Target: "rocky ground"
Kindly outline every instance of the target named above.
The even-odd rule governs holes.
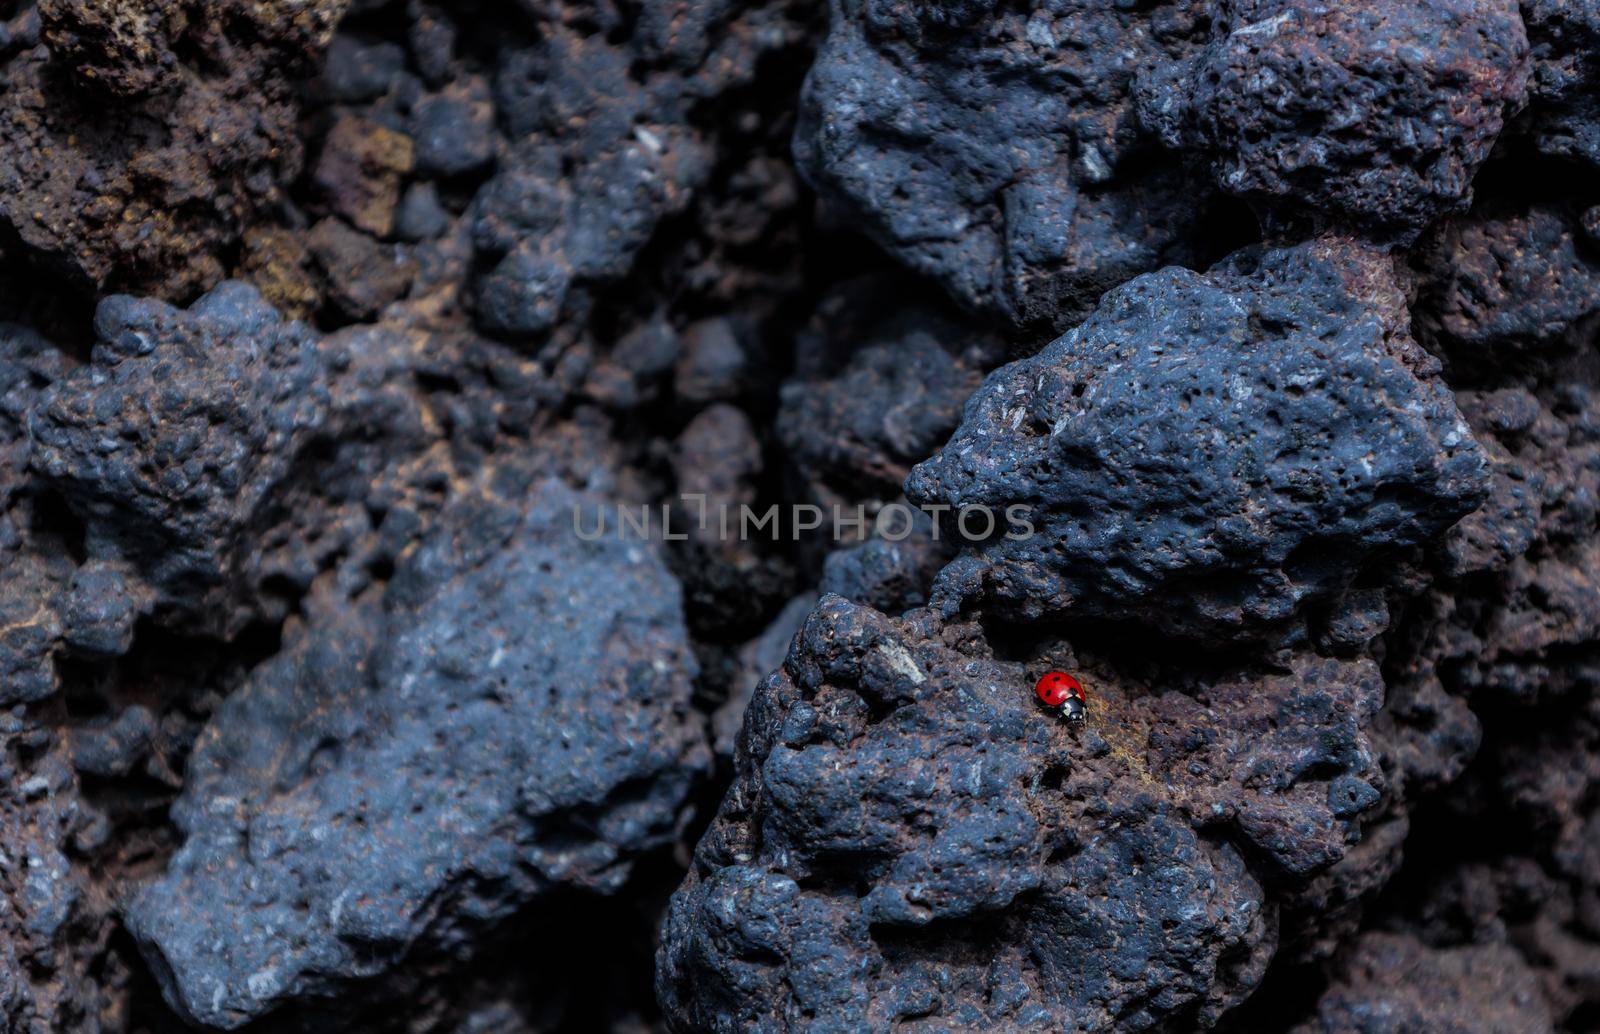
[[[1580,1032],[1600,1027],[1600,0],[531,0],[0,0],[0,1028],[10,1033],[866,1030]],[[1072,726],[1037,704],[1034,681],[1054,669],[1083,681],[1088,717]],[[774,525],[723,529],[716,517],[775,508]],[[808,529],[802,505],[867,519]],[[1028,528],[969,531],[979,509]],[[648,506],[649,534],[621,533]]]

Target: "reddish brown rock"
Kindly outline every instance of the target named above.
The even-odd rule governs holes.
[[[311,69],[346,0],[267,4],[238,0],[206,5],[160,0],[130,4],[106,0],[44,0],[38,8],[43,40],[26,42],[0,65],[0,175],[8,187],[0,203],[0,223],[20,241],[28,258],[84,291],[133,289],[182,300],[216,284],[225,274],[226,256],[249,222],[277,202],[300,168],[303,150],[296,132],[295,78]]]
[[[394,229],[396,209],[400,202],[403,179],[415,166],[415,148],[410,138],[362,118],[345,115],[324,138],[322,154],[314,171],[314,180],[332,209],[359,229],[380,238],[390,236]]]

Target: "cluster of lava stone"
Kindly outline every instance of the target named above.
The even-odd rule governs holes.
[[[1600,1025],[1600,0],[279,0],[0,0],[0,1031],[159,1034],[187,1030],[406,1032],[930,1030],[1584,1032]],[[971,511],[1006,515],[994,534],[972,535]]]

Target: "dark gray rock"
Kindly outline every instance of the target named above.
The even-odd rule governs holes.
[[[725,403],[716,403],[701,411],[674,441],[672,459],[677,485],[677,497],[686,533],[703,542],[720,544],[730,553],[741,552],[737,540],[741,509],[751,507],[756,499],[758,481],[763,468],[761,446],[749,417],[741,410]]]
[[[476,315],[485,331],[520,341],[537,341],[548,335],[563,313],[581,318],[588,311],[590,291],[621,279],[662,221],[685,210],[713,170],[712,139],[690,122],[692,105],[752,79],[759,57],[796,39],[799,30],[776,3],[740,9],[726,0],[694,5],[691,13],[663,0],[648,0],[640,6],[634,31],[623,32],[615,8],[596,14],[589,5],[575,4],[569,17],[538,9],[539,35],[526,47],[506,46],[494,71],[493,100],[500,127],[511,143],[473,204],[473,238],[479,264],[487,271],[476,279]],[[461,146],[451,151],[453,156],[477,152]]]
[[[903,512],[910,517],[909,525],[898,509],[885,515],[883,523],[884,535],[875,534],[862,542],[835,549],[825,558],[819,589],[893,615],[925,604],[936,577],[959,547],[923,510],[907,507]]]
[[[135,704],[114,718],[90,723],[73,730],[71,745],[72,764],[79,772],[104,777],[124,776],[148,753],[159,732],[156,716],[146,707]]]
[[[36,331],[18,324],[0,323],[0,469],[6,473],[0,488],[0,503],[8,502],[11,495],[21,487],[21,473],[25,469],[29,442],[27,426],[28,415],[37,404],[40,396],[49,385],[67,375],[74,364]]]
[[[374,99],[386,93],[405,70],[405,51],[394,43],[370,41],[347,33],[334,35],[328,46],[322,76],[322,83],[330,99],[342,103],[357,103]]]
[[[494,161],[496,150],[494,127],[494,110],[488,84],[480,79],[469,79],[452,85],[439,94],[426,97],[418,103],[413,113],[410,134],[416,143],[417,174],[425,177],[446,178],[479,172]]]
[[[827,595],[805,623],[782,668],[758,688],[740,740],[734,783],[669,911],[658,957],[658,993],[674,1030],[854,1030],[916,1020],[939,1028],[1125,1030],[1213,1024],[1259,982],[1274,947],[1266,892],[1241,858],[1242,845],[1291,885],[1345,858],[1381,782],[1367,732],[1383,693],[1376,665],[1296,655],[1285,672],[1243,670],[1155,685],[1091,661],[1054,641],[1026,664],[995,658],[975,625],[949,624],[927,609],[895,619]],[[1089,688],[1089,716],[1082,727],[1072,727],[1036,706],[1032,684],[1040,670],[1078,669]]]
[[[594,504],[551,480],[535,484],[502,470],[474,484],[397,570],[383,598],[315,603],[307,626],[290,630],[288,646],[225,703],[199,741],[173,818],[187,838],[163,876],[135,897],[126,915],[172,1006],[192,1022],[232,1029],[287,1003],[313,1002],[355,981],[380,975],[418,953],[464,956],[487,930],[558,888],[613,893],[623,886],[637,854],[671,841],[681,805],[709,761],[702,725],[687,707],[695,668],[685,635],[677,586],[646,543],[576,537],[573,507]]]
[[[0,707],[41,700],[53,694],[59,686],[54,660],[63,631],[61,599],[74,571],[67,540],[71,530],[39,514],[26,473],[32,446],[27,427],[29,415],[53,383],[67,377],[73,364],[38,333],[14,324],[0,324],[0,588]]]
[[[1521,0],[1520,5],[1532,51],[1530,130],[1535,147],[1545,154],[1586,163],[1590,168],[1600,167],[1600,102],[1596,95],[1596,84],[1600,82],[1600,4],[1592,0]]]
[[[0,707],[35,702],[51,696],[60,687],[54,661],[63,632],[63,623],[59,613],[61,596],[72,574],[72,565],[65,555],[57,550],[26,548],[20,543],[8,548],[0,548],[0,582],[5,588],[0,594]]]
[[[910,267],[934,277],[961,303],[1016,325],[1058,330],[1091,307],[1101,293],[1131,276],[1189,254],[1186,237],[1202,205],[1175,161],[1162,159],[1132,119],[1131,83],[1142,68],[1186,52],[1201,34],[1188,5],[1065,3],[1033,8],[990,3],[930,4],[913,0],[834,0],[827,37],[805,83],[794,150],[801,172],[845,217]]]
[[[1338,595],[1371,560],[1432,539],[1484,501],[1488,480],[1485,457],[1437,375],[1439,363],[1410,340],[1406,310],[1388,258],[1349,242],[1325,239],[1293,248],[1243,252],[1204,275],[1176,269],[1143,276],[1108,296],[1093,317],[1034,356],[995,371],[968,403],[962,426],[938,455],[915,468],[906,485],[913,502],[1026,513],[1004,536],[971,548],[942,574],[934,597],[948,608],[979,597],[1004,616],[1031,619],[1064,614],[1140,619],[1177,634],[1243,639],[1274,635],[1311,602]]]
[[[63,639],[74,651],[94,656],[112,657],[124,655],[131,647],[137,618],[148,609],[149,603],[143,583],[121,564],[90,561],[78,567],[59,606]]]
[[[1465,1034],[1492,1034],[1514,1031],[1524,1034],[1539,1034],[1555,1030],[1535,976],[1517,950],[1506,944],[1435,949],[1411,937],[1376,932],[1364,935],[1340,966],[1338,979],[1320,998],[1314,1019],[1294,1028],[1295,1034],[1398,1034],[1403,1031],[1439,1030]]]
[[[1577,369],[1561,372],[1556,385],[1537,385],[1537,395],[1523,388],[1461,392],[1461,406],[1495,458],[1493,500],[1454,528],[1441,549],[1440,566],[1444,578],[1418,616],[1415,673],[1426,682],[1446,677],[1445,689],[1455,696],[1499,703],[1583,699],[1596,686],[1600,624],[1600,391],[1584,382],[1582,358]]]
[[[1587,347],[1600,314],[1600,255],[1585,237],[1578,216],[1564,206],[1541,204],[1520,209],[1495,206],[1447,221],[1420,243],[1412,262],[1417,271],[1416,322],[1420,339],[1447,361],[1454,375],[1473,383],[1510,368],[1533,366]]]
[[[742,646],[738,652],[737,663],[727,698],[712,715],[713,743],[719,759],[731,760],[747,708],[757,685],[782,664],[794,637],[798,633],[816,604],[817,596],[807,593],[789,601],[767,627],[759,635]]]
[[[154,604],[183,623],[230,634],[249,616],[241,601],[249,556],[257,547],[249,538],[268,519],[296,461],[328,416],[330,393],[314,336],[301,324],[287,323],[248,285],[229,282],[182,311],[155,300],[112,296],[97,310],[95,360],[49,387],[30,417],[34,469],[65,498],[85,524],[86,548],[92,559],[130,565],[154,590]]]
[[[0,883],[0,1003],[0,1027],[16,1032],[97,1031],[107,995],[93,967],[108,928],[106,903],[93,894],[82,870],[68,859],[73,836],[87,819],[66,754],[48,730],[14,712],[0,715]]]
[[[895,500],[912,465],[931,454],[957,426],[964,402],[1005,352],[992,333],[926,305],[893,306],[903,288],[890,278],[850,283],[824,300],[797,344],[797,374],[783,384],[775,432],[811,501],[824,505],[847,502]]]
[[[1266,209],[1362,229],[1379,237],[1410,239],[1438,214],[1466,205],[1475,170],[1486,160],[1505,122],[1526,100],[1529,46],[1515,0],[1399,0],[1330,4],[1309,0],[1214,0],[1210,5],[1211,41],[1181,61],[1154,66],[1139,83],[1139,117],[1170,146],[1209,155],[1217,184],[1230,193],[1262,203]]]
[[[396,233],[401,239],[416,242],[435,239],[446,233],[450,225],[450,216],[440,203],[436,188],[432,183],[423,182],[412,185],[405,193],[396,212]]]
[[[738,397],[749,378],[751,362],[740,336],[740,328],[731,320],[719,317],[701,321],[687,328],[682,336],[683,349],[676,365],[674,382],[678,398],[688,405],[697,406]]]

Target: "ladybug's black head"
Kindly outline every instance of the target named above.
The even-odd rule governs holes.
[[[1084,720],[1086,713],[1086,709],[1084,701],[1080,697],[1074,696],[1068,698],[1061,707],[1061,714],[1068,722],[1077,723]]]

